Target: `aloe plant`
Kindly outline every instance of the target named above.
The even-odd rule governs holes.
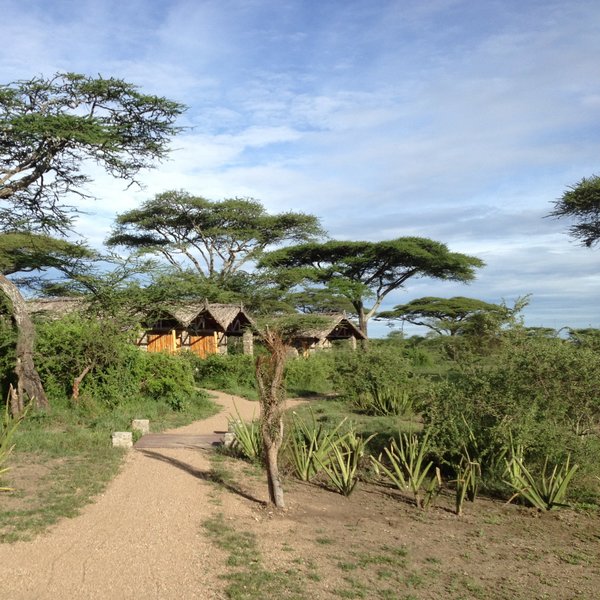
[[[479,479],[481,476],[481,468],[479,463],[471,459],[467,452],[466,452],[457,468],[457,476],[455,480],[456,488],[456,515],[461,515],[465,499],[468,498],[470,502],[474,502],[477,494]]]
[[[509,499],[508,503],[520,496],[539,510],[548,511],[556,508],[569,506],[565,502],[568,487],[578,468],[578,464],[570,465],[570,455],[562,465],[555,465],[549,473],[548,457],[546,457],[540,477],[536,478],[532,472],[525,466],[523,456],[523,446],[511,447],[511,457],[506,461],[506,473],[508,477],[507,483],[517,492]]]
[[[291,457],[296,475],[303,481],[311,481],[322,467],[321,465],[326,464],[331,453],[332,447],[336,442],[335,437],[346,421],[346,417],[334,428],[330,430],[326,429],[322,424],[318,424],[312,411],[310,411],[311,420],[307,422],[294,412],[292,416],[294,427],[290,437],[290,443]]]
[[[413,403],[407,390],[388,387],[376,387],[370,392],[364,392],[358,395],[354,402],[357,409],[368,414],[384,416],[395,415],[406,415],[412,412]]]
[[[399,444],[392,438],[390,446],[383,449],[390,467],[385,464],[381,454],[377,459],[371,457],[376,473],[382,473],[397,487],[402,490],[409,490],[413,493],[417,507],[424,508],[431,501],[436,485],[432,486],[431,481],[424,498],[422,492],[433,462],[425,463],[425,456],[428,450],[429,432],[421,440],[414,434],[401,434]],[[439,476],[435,476],[434,480],[439,480]]]
[[[329,455],[325,461],[318,458],[316,459],[336,490],[345,496],[349,496],[355,488],[358,481],[358,473],[360,461],[365,454],[366,445],[374,436],[364,439],[358,435],[352,428],[350,431],[332,442]]]
[[[252,461],[261,461],[263,450],[262,438],[259,421],[253,420],[248,424],[242,419],[235,403],[234,406],[237,418],[229,420],[229,428],[234,435],[234,440],[230,448],[238,454]]]

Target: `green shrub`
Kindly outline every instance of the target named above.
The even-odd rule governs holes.
[[[355,488],[359,478],[359,469],[361,460],[365,455],[367,444],[371,438],[364,439],[351,427],[349,431],[342,435],[338,434],[331,439],[329,455],[324,459],[316,458],[318,462],[336,491],[345,496],[349,496]]]
[[[290,396],[299,396],[328,393],[332,391],[333,387],[332,379],[335,366],[335,355],[336,349],[331,351],[319,351],[311,354],[307,357],[298,357],[287,361],[286,368],[286,387]]]
[[[311,481],[328,461],[333,445],[340,440],[339,431],[347,419],[342,419],[334,428],[328,428],[322,423],[318,423],[311,409],[309,419],[305,420],[294,411],[292,415],[291,428],[288,428],[288,438],[286,446],[295,475],[303,481]]]
[[[39,323],[36,348],[36,364],[51,403],[56,403],[72,396],[74,379],[88,366],[92,368],[80,384],[80,397],[72,401],[73,406],[82,405],[83,410],[102,413],[102,407],[115,407],[141,398],[163,403],[173,411],[183,411],[189,400],[198,394],[190,361],[180,355],[143,352],[134,345],[131,335],[120,330],[117,324],[84,317],[80,315],[69,315],[61,319]]]
[[[403,355],[401,349],[391,345],[372,345],[365,351],[341,350],[334,352],[334,364],[333,379],[334,389],[348,398],[355,398],[363,393],[374,393],[377,389],[404,387],[409,389],[413,376],[410,363]]]
[[[502,475],[504,468],[503,457],[509,447],[511,438],[526,449],[528,460],[534,469],[541,468],[547,456],[551,463],[558,464],[564,460],[566,448],[581,468],[573,484],[574,495],[583,498],[598,497],[596,484],[588,485],[600,471],[600,467],[594,455],[599,450],[600,414],[600,355],[587,348],[581,348],[557,338],[532,337],[516,330],[508,336],[503,347],[493,357],[484,360],[473,358],[459,362],[456,369],[442,381],[431,383],[418,391],[424,410],[424,419],[432,433],[431,440],[433,449],[441,461],[451,464],[458,464],[464,446],[469,444],[469,430],[478,441],[478,450],[471,453],[471,458],[481,465],[483,482],[486,487],[500,489],[504,487]]]
[[[551,472],[548,471],[548,458],[545,462],[538,478],[525,466],[522,446],[511,447],[510,459],[506,460],[506,472],[508,479],[507,483],[516,491],[511,500],[517,497],[522,497],[535,508],[548,511],[560,507],[568,506],[565,502],[568,487],[572,478],[578,469],[578,465],[570,465],[570,456],[561,466],[555,465]]]
[[[180,356],[161,353],[145,353],[144,355],[141,385],[141,393],[155,400],[163,399],[174,411],[180,411],[184,409],[188,400],[197,393],[194,379],[194,375],[189,362],[182,360]]]
[[[441,487],[441,478],[439,469],[435,469],[435,478],[427,477],[433,465],[433,461],[426,461],[426,457],[429,451],[429,433],[421,438],[414,434],[408,435],[404,433],[399,436],[399,444],[394,438],[390,442],[390,446],[384,449],[385,459],[382,454],[376,459],[371,456],[371,461],[377,474],[384,477],[400,490],[409,490],[413,493],[417,507],[426,508],[440,491]]]
[[[193,365],[196,381],[199,386],[209,389],[214,389],[256,397],[255,386],[255,370],[253,357],[246,355],[226,355],[214,354],[202,359],[191,353],[184,353],[185,358]]]

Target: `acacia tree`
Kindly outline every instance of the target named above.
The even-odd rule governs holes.
[[[0,236],[0,280],[7,280],[8,275],[37,273],[49,269],[57,269],[63,272],[69,272],[77,268],[81,261],[92,257],[93,253],[84,246],[53,238],[44,234],[22,233],[5,233]],[[46,408],[48,403],[41,381],[34,365],[33,354],[33,340],[35,336],[35,329],[28,312],[26,304],[16,285],[9,281],[10,285],[4,285],[3,290],[11,305],[12,317],[17,331],[15,372],[16,380],[16,396],[11,400],[13,413],[18,414],[23,410],[25,396],[35,399],[37,408]]]
[[[237,198],[213,201],[181,191],[166,191],[143,203],[140,208],[128,211],[118,216],[116,227],[106,243],[113,246],[119,245],[137,251],[161,256],[176,269],[182,272],[189,269],[199,277],[220,282],[232,279],[244,265],[259,258],[268,246],[273,246],[285,241],[304,242],[324,234],[316,216],[292,212],[270,215],[258,200],[244,198]]]
[[[85,161],[97,164],[114,177],[125,180],[129,185],[136,183],[140,172],[166,156],[170,137],[179,131],[174,122],[184,109],[183,105],[160,97],[141,93],[135,86],[119,79],[86,76],[70,73],[59,73],[49,78],[37,77],[0,86],[0,232],[11,233],[22,231],[65,232],[71,227],[75,208],[67,204],[69,198],[87,196],[84,187],[90,180],[83,169]],[[33,326],[25,336],[22,327],[28,327],[26,311],[18,309],[25,306],[19,290],[5,275],[0,275],[0,290],[10,298],[13,308],[20,313],[14,317],[19,328],[17,360],[28,366],[18,371],[19,389],[43,403],[41,387],[32,380],[38,379],[32,359],[34,341]]]
[[[376,319],[401,320],[415,325],[427,327],[440,335],[458,336],[468,333],[473,330],[477,316],[482,314],[493,317],[497,321],[507,321],[513,312],[505,306],[486,302],[478,299],[463,297],[442,298],[436,297],[424,297],[412,300],[408,303],[395,306],[393,310],[378,313]]]
[[[591,247],[600,241],[600,177],[594,175],[589,178],[584,178],[575,185],[568,188],[561,198],[554,203],[555,207],[549,216],[560,218],[572,218],[576,221],[569,229],[570,235],[579,240],[587,247]]]
[[[266,254],[259,263],[259,267],[271,270],[275,279],[282,277],[287,282],[293,281],[298,285],[313,285],[317,283],[328,288],[333,294],[346,298],[351,304],[358,317],[360,330],[366,335],[369,321],[378,310],[383,300],[390,292],[403,286],[412,277],[432,277],[437,279],[467,282],[474,278],[474,269],[484,265],[483,261],[475,257],[449,251],[445,244],[424,238],[412,237],[403,237],[392,240],[377,242],[353,241],[330,241],[323,243],[310,243],[283,248]],[[372,299],[370,307],[365,306],[368,299]]]

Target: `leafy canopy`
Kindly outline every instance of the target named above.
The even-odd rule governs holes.
[[[0,86],[0,227],[6,231],[35,227],[45,230],[68,228],[73,209],[65,205],[65,197],[71,194],[86,196],[83,187],[90,179],[82,170],[84,161],[89,160],[99,165],[112,176],[134,183],[139,172],[166,156],[169,138],[180,130],[173,124],[184,109],[182,105],[165,98],[141,93],[136,86],[115,78],[92,77],[71,73],[59,73],[49,78],[37,77]]]
[[[493,315],[500,320],[508,319],[511,311],[505,306],[486,302],[478,299],[463,297],[442,298],[438,297],[424,297],[413,300],[408,303],[395,306],[393,310],[378,313],[377,319],[401,320],[415,325],[424,326],[440,334],[458,335],[470,332],[473,328],[475,317],[480,314]]]
[[[259,201],[246,198],[236,198],[214,201],[192,195],[184,191],[166,191],[143,203],[141,207],[122,214],[117,218],[117,226],[108,240],[109,245],[117,245],[141,252],[161,255],[174,267],[182,271],[190,268],[198,275],[209,278],[225,279],[232,276],[246,263],[258,259],[267,247],[286,241],[301,242],[323,235],[323,231],[316,216],[292,212],[270,215]]]
[[[449,251],[445,244],[428,239],[416,237],[404,237],[391,240],[378,242],[356,241],[330,241],[323,243],[310,243],[283,248],[269,253],[260,261],[259,266],[273,271],[276,277],[281,276],[288,284],[311,284],[318,283],[327,287],[336,295],[344,297],[351,303],[359,317],[361,330],[366,333],[367,322],[376,312],[387,294],[403,285],[410,277],[432,277],[443,280],[468,281],[474,278],[474,269],[484,265],[483,261],[475,257]],[[372,306],[366,309],[365,300],[372,299]]]
[[[549,216],[560,218],[572,218],[576,221],[569,229],[569,234],[587,247],[591,247],[600,241],[600,177],[594,175],[589,178],[584,178],[575,185],[568,188],[561,198],[555,202],[555,207]]]
[[[73,270],[81,262],[93,257],[94,253],[83,245],[69,242],[46,235],[26,232],[0,234],[0,274],[9,275],[16,273],[40,271],[49,268],[54,268],[64,272]]]

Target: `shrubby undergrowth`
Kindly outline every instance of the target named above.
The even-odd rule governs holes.
[[[419,389],[425,425],[432,435],[431,439],[437,459],[447,466],[457,464],[466,445],[481,465],[483,481],[491,488],[501,488],[505,469],[504,456],[512,444],[523,447],[527,463],[541,471],[545,462],[560,464],[570,455],[573,462],[579,464],[581,470],[573,481],[574,496],[581,500],[592,500],[598,497],[598,488],[593,477],[600,474],[600,467],[597,458],[600,453],[600,356],[591,349],[577,346],[561,339],[527,335],[525,331],[514,330],[506,336],[500,349],[491,356],[483,359],[473,354],[457,363],[444,380],[432,382]],[[475,449],[472,439],[478,441]]]

